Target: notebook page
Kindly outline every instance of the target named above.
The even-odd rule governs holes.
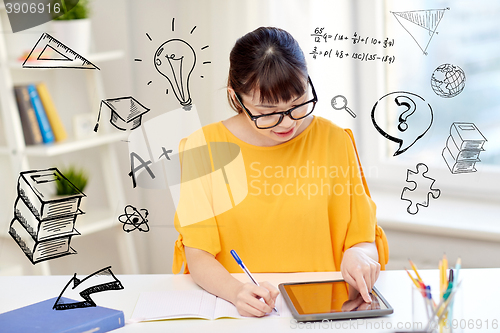
[[[216,304],[215,308],[214,319],[223,318],[247,318],[239,314],[236,307],[231,303],[221,298],[217,298]],[[281,293],[276,300],[276,307],[279,312],[279,316],[274,310],[266,316],[292,317],[292,314]]]
[[[156,292],[141,292],[130,321],[142,321],[168,319],[181,318],[199,318],[212,319],[215,306],[216,297],[202,290],[172,290],[174,291]]]
[[[216,309],[216,304],[218,297],[203,290],[202,291],[202,297],[199,310],[198,309],[198,313],[202,314],[204,318],[210,319],[214,319],[214,313]]]
[[[214,315],[213,319],[224,318],[247,318],[242,316],[238,313],[236,306],[235,306],[231,303],[221,298],[217,297]]]

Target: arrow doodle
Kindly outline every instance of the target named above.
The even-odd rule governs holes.
[[[91,299],[90,294],[111,290],[119,290],[124,288],[119,280],[114,275],[111,270],[111,265],[92,274],[81,280],[77,278],[76,273],[74,275],[66,285],[57,299],[53,307],[56,310],[63,310],[79,308],[92,307],[96,306],[95,302]],[[67,298],[73,298],[80,299],[77,301],[71,300],[71,303],[65,303],[62,297]]]

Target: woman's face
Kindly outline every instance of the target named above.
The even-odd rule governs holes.
[[[299,129],[305,119],[295,120],[291,119],[289,116],[285,116],[282,121],[275,127],[267,129],[260,129],[256,127],[254,121],[251,120],[243,110],[243,115],[246,119],[248,123],[253,130],[255,135],[267,145],[276,145],[290,140],[300,133]],[[312,97],[307,91],[303,95],[294,97],[290,101],[286,102],[272,103],[260,101],[260,95],[259,91],[254,91],[251,95],[243,94],[239,95],[241,98],[243,103],[250,113],[255,116],[285,111],[290,109],[311,99]]]

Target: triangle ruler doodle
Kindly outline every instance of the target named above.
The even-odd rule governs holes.
[[[82,56],[54,38],[47,33],[43,33],[23,63],[22,68],[62,68],[85,69],[100,69]]]
[[[37,60],[42,60],[42,61],[46,60],[63,61],[72,61],[72,59],[71,59],[57,50],[50,45],[47,44],[39,55],[38,54]]]
[[[395,12],[391,12],[399,23],[410,35],[425,55],[427,55],[427,49],[432,39],[437,32],[437,28],[445,12],[448,8],[444,9],[418,10],[413,11]]]

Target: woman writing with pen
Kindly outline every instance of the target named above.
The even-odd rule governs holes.
[[[182,171],[181,195],[175,218],[175,225],[180,234],[175,247],[173,272],[178,273],[184,263],[184,273],[190,273],[196,283],[209,292],[233,303],[242,316],[262,316],[272,311],[279,293],[276,288],[265,282],[258,284],[240,282],[229,274],[242,272],[229,251],[236,250],[252,273],[269,272],[294,272],[341,271],[345,280],[360,292],[365,302],[371,302],[369,293],[388,260],[388,245],[383,230],[377,225],[375,213],[376,207],[369,194],[359,161],[352,133],[339,127],[328,120],[312,115],[318,100],[312,80],[308,74],[304,55],[295,39],[283,29],[261,27],[238,39],[230,54],[230,65],[227,91],[229,103],[238,114],[226,120],[206,126],[182,141],[180,146]],[[224,186],[217,185],[215,160],[237,151],[238,155],[224,171],[219,170]],[[205,163],[201,151],[195,149],[208,144],[211,164]],[[203,175],[208,173],[200,171],[206,167],[215,173],[209,177],[186,177],[194,172]],[[221,198],[230,196],[231,209],[221,208]],[[226,145],[228,153],[218,147]]]

